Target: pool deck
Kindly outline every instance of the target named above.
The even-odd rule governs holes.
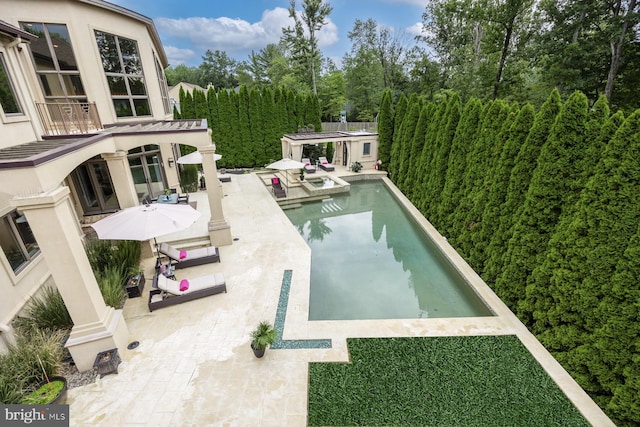
[[[590,423],[600,426],[614,425],[599,408],[496,296],[424,219],[420,221],[468,279],[497,316],[493,317],[469,318],[339,321],[307,321],[311,255],[309,247],[285,215],[261,177],[254,173],[233,176],[231,182],[223,183],[223,209],[235,240],[232,245],[220,247],[221,262],[176,271],[178,279],[191,278],[221,272],[225,275],[228,292],[149,312],[147,301],[155,259],[149,250],[143,262],[147,283],[141,298],[127,299],[124,310],[131,341],[139,341],[139,346],[122,354],[118,374],[108,375],[89,385],[68,390],[71,426],[258,426],[299,427],[307,425],[308,363],[324,361],[347,362],[346,337],[381,337],[515,334],[519,338]],[[250,347],[250,332],[263,319],[283,329],[282,340],[261,359],[255,358]],[[209,218],[204,210],[207,204],[205,191],[190,195],[203,215],[189,230],[164,237],[158,241],[196,240],[205,234]],[[351,173],[337,166],[333,175],[344,176]],[[417,212],[397,190],[398,198]],[[322,348],[329,340],[332,347]],[[287,195],[295,199],[295,190]]]

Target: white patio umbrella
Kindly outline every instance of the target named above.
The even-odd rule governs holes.
[[[271,164],[265,167],[269,169],[288,170],[300,169],[304,168],[305,164],[301,162],[296,161],[289,158],[284,158]],[[288,188],[288,174],[286,174],[286,182]]]
[[[179,164],[202,164],[202,155],[199,151],[195,151],[188,154],[180,157],[175,161]],[[219,160],[223,157],[219,154],[215,153],[214,158],[215,161]]]
[[[99,239],[112,240],[136,240],[141,241],[153,239],[157,247],[156,237],[183,230],[193,224],[202,215],[189,205],[167,204],[155,204],[136,206],[121,210],[91,225],[95,230]]]

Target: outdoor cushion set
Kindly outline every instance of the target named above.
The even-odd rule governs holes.
[[[319,167],[325,171],[333,171],[335,170],[334,166],[330,164],[326,158],[327,157],[319,157]]]
[[[158,250],[162,254],[163,254],[172,260],[173,266],[178,269],[215,262],[220,262],[219,252],[217,247],[213,246],[187,250],[179,250],[174,248],[166,243],[161,243]]]
[[[162,308],[186,302],[227,291],[225,279],[223,273],[218,273],[191,279],[173,280],[160,273],[155,273],[153,280],[153,289],[150,290],[148,306],[150,312],[156,309]]]
[[[278,198],[286,197],[286,195],[285,191],[280,182],[279,178],[275,177],[271,178],[273,192],[277,199]]]
[[[300,160],[305,164],[304,169],[306,173],[314,173],[317,171],[316,170],[315,166],[311,164],[310,159],[306,158],[304,158]]]
[[[150,312],[156,309],[178,304],[218,293],[227,292],[225,279],[223,273],[218,273],[190,279],[177,280],[174,275],[174,269],[189,267],[209,263],[220,262],[220,258],[218,248],[213,246],[187,250],[178,250],[165,243],[160,244],[159,253],[166,255],[169,259],[169,264],[164,265],[159,257],[156,263],[153,281],[153,289],[150,290],[148,306]]]

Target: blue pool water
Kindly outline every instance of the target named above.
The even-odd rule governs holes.
[[[303,203],[301,208],[285,210],[286,214],[312,249],[309,320],[322,320],[466,317],[491,316],[491,312],[398,202],[381,180],[352,183],[350,192],[322,201]]]

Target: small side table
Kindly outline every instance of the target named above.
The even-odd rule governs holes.
[[[129,298],[140,297],[144,288],[145,282],[145,277],[143,272],[142,272],[134,276],[132,276],[127,280],[127,284],[125,285],[125,289],[127,292]]]

